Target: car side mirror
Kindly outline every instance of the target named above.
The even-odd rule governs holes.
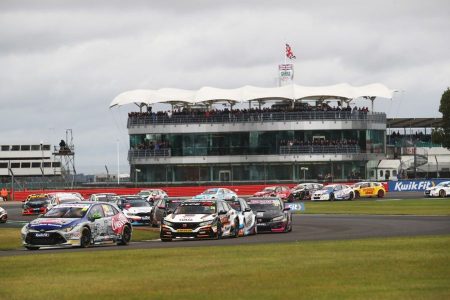
[[[99,214],[94,214],[88,217],[89,221],[93,222],[94,221],[101,218],[101,215]]]
[[[290,207],[286,207],[282,210],[285,211],[289,211],[292,209]]]
[[[227,213],[225,210],[222,210],[218,212],[218,215],[223,215]]]

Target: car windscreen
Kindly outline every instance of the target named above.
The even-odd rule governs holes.
[[[205,191],[202,193],[208,195],[216,194],[218,191],[217,189],[209,189]]]
[[[166,205],[166,208],[169,210],[173,210],[180,205],[183,201],[168,201]]]
[[[227,202],[233,209],[237,211],[241,211],[241,205],[239,201],[227,201]]]
[[[144,201],[127,201],[123,203],[128,204],[130,204],[131,207],[151,207],[151,206],[147,201],[143,200]]]
[[[329,192],[335,191],[333,190],[337,187],[335,186],[326,186],[328,187],[324,187],[321,189]]]
[[[264,189],[263,192],[274,192],[275,190],[275,188],[273,187],[268,187]]]
[[[142,191],[144,192],[139,192],[138,195],[141,196],[148,196],[153,192],[149,191]]]
[[[216,213],[216,203],[212,202],[191,202],[189,203],[184,203],[178,206],[175,211],[174,214],[212,214]]]
[[[109,197],[106,195],[97,195],[96,197],[96,201],[101,201],[99,202],[107,201]]]
[[[436,185],[438,187],[447,187],[449,184],[449,182],[442,182]]]
[[[294,187],[295,190],[300,189],[302,189],[306,188],[306,185],[300,184]]]
[[[45,197],[41,197],[37,198],[33,198],[27,201],[28,202],[44,202],[49,201],[49,198]]]
[[[46,218],[81,218],[85,216],[88,210],[89,206],[57,206],[48,211],[43,217]]]
[[[249,205],[253,211],[265,211],[278,210],[282,210],[280,201],[274,200],[253,200],[248,202]]]

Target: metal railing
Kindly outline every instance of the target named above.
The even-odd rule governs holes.
[[[273,112],[251,113],[232,113],[213,115],[174,115],[170,116],[166,115],[144,114],[138,115],[130,115],[128,118],[127,127],[150,125],[179,124],[226,123],[272,122],[283,121],[299,121],[322,120],[361,120],[373,122],[386,122],[386,113],[380,113],[353,111],[307,111],[305,112]]]
[[[345,154],[349,153],[352,154],[361,153],[361,149],[360,149],[359,145],[297,145],[295,146],[280,146],[280,154],[284,155],[287,154],[328,154]]]
[[[155,157],[170,157],[171,155],[171,149],[169,148],[165,148],[163,149],[152,149],[154,150],[148,149],[130,149],[128,153],[128,158],[129,162],[132,159],[138,158]]]

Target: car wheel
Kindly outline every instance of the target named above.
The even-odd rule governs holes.
[[[355,199],[360,198],[360,193],[357,191],[355,191]]]
[[[252,234],[252,235],[256,235],[258,233],[257,228],[256,219],[255,221],[254,228]]]
[[[331,201],[334,201],[335,200],[334,193],[331,193],[329,197],[330,202]]]
[[[28,250],[37,250],[40,248],[38,247],[30,246],[26,246],[24,247]]]
[[[354,196],[354,194],[352,191],[349,195],[349,200],[353,200]]]
[[[222,237],[222,226],[220,222],[218,222],[217,225],[217,234],[216,239],[221,239]]]
[[[287,201],[290,203],[294,201],[294,197],[292,193],[290,196],[289,194]]]
[[[240,225],[239,220],[237,217],[235,220],[234,227],[233,238],[235,238],[239,237],[239,229]]]
[[[383,190],[379,190],[377,194],[378,199],[379,198],[383,198],[385,193],[384,192]]]
[[[122,237],[118,242],[117,244],[120,245],[127,245],[129,244],[131,240],[131,236],[132,234],[130,226],[126,226],[123,228]]]
[[[6,215],[4,216],[0,219],[0,223],[6,223],[7,221],[7,216]]]
[[[82,248],[86,248],[90,246],[91,244],[91,233],[89,229],[87,228],[83,228],[80,240],[80,247]]]
[[[446,197],[446,193],[445,190],[440,190],[439,193],[439,197],[443,198]]]

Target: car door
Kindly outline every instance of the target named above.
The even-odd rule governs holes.
[[[336,199],[342,199],[344,197],[343,192],[342,186],[340,185],[336,185],[338,186],[335,186],[334,190],[334,194]]]
[[[241,207],[244,217],[244,228],[247,229],[251,226],[254,218],[253,212],[245,201],[241,199],[240,201]]]
[[[112,217],[116,214],[118,213],[111,205],[107,204],[102,204],[102,206],[104,214],[105,234],[105,235],[107,238],[107,239],[111,240],[115,238],[115,234],[112,228]]]
[[[107,233],[107,222],[105,221],[103,209],[101,204],[95,204],[90,210],[88,214],[88,218],[90,221],[91,232],[94,242],[100,242],[106,239]]]

